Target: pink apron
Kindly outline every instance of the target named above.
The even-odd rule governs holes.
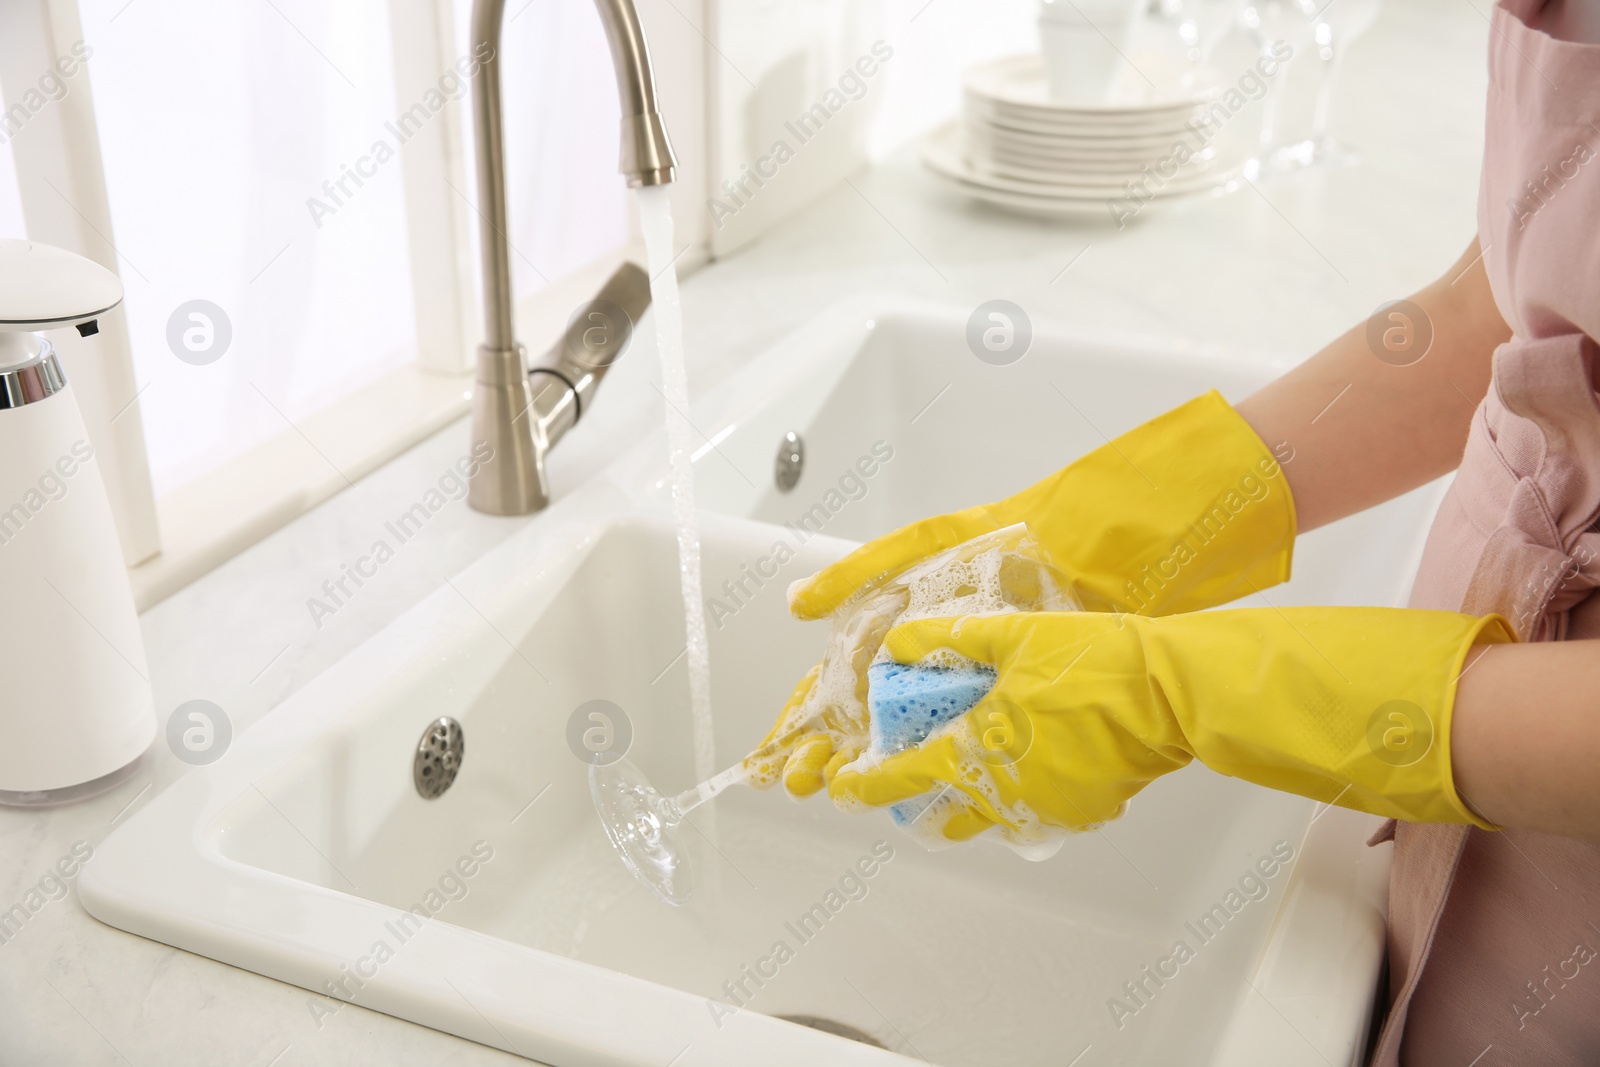
[[[1479,233],[1493,294],[1514,335],[1495,355],[1494,384],[1475,415],[1462,464],[1432,528],[1411,606],[1503,614],[1526,641],[1600,637],[1600,532],[1600,407],[1595,392],[1600,324],[1600,46],[1556,39],[1537,29],[1545,0],[1505,0],[1492,11],[1487,137],[1479,203]],[[1390,1010],[1378,1040],[1374,1067],[1593,1067],[1600,1062],[1600,844],[1527,832],[1392,823],[1374,840],[1394,839],[1389,928]]]

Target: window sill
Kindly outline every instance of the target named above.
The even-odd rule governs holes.
[[[472,375],[439,375],[408,364],[227,463],[157,500],[162,552],[129,570],[137,609],[143,612],[341,491],[468,411]]]

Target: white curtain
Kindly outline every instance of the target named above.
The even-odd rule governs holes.
[[[288,0],[243,4],[180,0],[123,6],[123,0],[83,0],[106,178],[120,249],[139,273],[125,270],[128,312],[154,482],[158,496],[233,458],[415,355],[405,210],[399,162],[375,149],[398,141],[385,125],[397,117],[385,0]],[[185,306],[200,299],[216,306],[232,334],[228,347],[216,361],[199,365],[179,358],[168,338],[174,314],[189,322]]]

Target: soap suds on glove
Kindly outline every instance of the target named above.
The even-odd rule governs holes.
[[[815,732],[827,733],[835,751],[859,753],[852,769],[863,768],[947,732],[966,755],[959,766],[963,785],[1003,814],[1007,823],[988,833],[1033,859],[1057,847],[1064,833],[1042,825],[1035,814],[1020,805],[1003,806],[992,775],[1010,773],[1010,768],[984,762],[963,717],[994,688],[996,671],[945,648],[930,649],[914,664],[897,664],[882,646],[885,635],[897,623],[914,620],[1076,608],[1062,581],[1046,561],[1024,525],[1014,525],[974,539],[919,564],[832,616],[828,643],[815,683],[805,699],[791,709],[777,736]],[[893,821],[932,848],[950,845],[940,830],[950,819],[975,807],[971,796],[953,786],[892,806]],[[755,777],[777,781],[788,749],[778,748],[771,765],[752,764]]]

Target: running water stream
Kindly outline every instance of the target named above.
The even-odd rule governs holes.
[[[671,491],[686,628],[686,652],[692,715],[694,764],[696,780],[705,783],[717,772],[710,700],[710,663],[702,588],[700,542],[694,499],[692,448],[680,297],[674,261],[673,228],[668,185],[636,189],[649,269],[657,344],[660,356],[671,479]],[[707,808],[704,818],[706,835],[715,840],[714,809]]]

